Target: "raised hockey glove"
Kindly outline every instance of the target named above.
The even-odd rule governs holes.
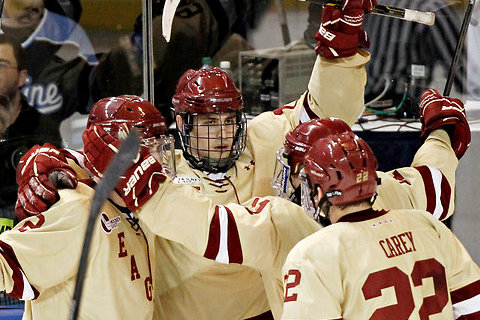
[[[139,209],[145,202],[149,200],[158,189],[160,185],[166,178],[161,165],[149,152],[146,147],[141,147],[140,154],[132,165],[127,171],[119,180],[116,187],[117,191],[128,208],[132,211]],[[84,150],[86,161],[85,165],[96,176],[101,177],[120,146],[121,141],[117,139],[107,132],[100,126],[92,125],[83,133]]]
[[[63,151],[48,143],[41,146],[37,145],[31,148],[21,159],[17,167],[16,180],[19,186],[15,212],[18,219],[22,220],[28,217],[45,211],[59,199],[58,188],[76,188],[78,180],[75,173],[68,163]]]
[[[377,5],[376,0],[343,0],[341,6],[325,5],[323,9],[322,20],[319,30],[314,38],[317,40],[316,53],[327,59],[343,58],[355,55],[359,46],[369,48],[369,42],[367,34],[362,27],[364,14],[372,11],[373,7]]]
[[[469,125],[466,118],[465,109],[463,103],[458,99],[441,96],[438,90],[430,89],[424,91],[421,97],[420,108],[420,120],[422,125],[421,130],[422,130],[421,137],[425,138],[433,131],[440,128],[445,130],[450,136],[452,147],[458,159],[461,158],[468,148],[471,140],[471,133]]]

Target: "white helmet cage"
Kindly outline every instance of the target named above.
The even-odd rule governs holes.
[[[276,161],[274,171],[274,175],[272,179],[271,185],[275,196],[290,200],[290,198],[294,192],[295,189],[291,182],[291,168],[285,155],[285,148],[283,147],[277,151],[276,156]]]
[[[175,140],[173,136],[168,134],[164,134],[156,137],[145,138],[141,140],[141,145],[149,149],[150,153],[159,161],[162,166],[163,172],[173,179],[176,175],[175,148]]]

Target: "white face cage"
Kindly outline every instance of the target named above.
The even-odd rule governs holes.
[[[295,190],[291,182],[290,176],[291,174],[291,169],[285,156],[284,155],[284,146],[277,151],[276,156],[276,160],[273,179],[272,180],[271,185],[275,195],[276,196],[286,199],[290,199]]]
[[[312,196],[311,195],[312,191],[306,174],[304,170],[305,169],[301,169],[299,175],[301,183],[301,205],[302,207],[305,211],[307,215],[316,220],[317,220],[319,213],[318,211],[320,211],[318,208],[316,209],[312,200]]]
[[[246,118],[242,112],[225,112],[223,113],[212,113],[185,115],[183,126],[181,130],[181,142],[185,157],[195,168],[211,173],[226,172],[235,162],[242,153],[246,144]]]
[[[154,137],[142,139],[141,145],[149,149],[150,152],[155,158],[162,166],[164,173],[168,175],[172,180],[176,175],[176,171],[174,137],[171,135],[163,135],[159,137]]]

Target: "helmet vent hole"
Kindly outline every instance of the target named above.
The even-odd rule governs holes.
[[[133,112],[134,110],[132,108],[128,107],[126,108],[129,112]]]
[[[336,171],[337,175],[337,177],[339,181],[342,180],[342,175],[340,171]]]

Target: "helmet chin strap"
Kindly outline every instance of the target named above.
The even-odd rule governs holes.
[[[314,218],[317,222],[324,226],[327,226],[331,224],[329,217],[330,208],[332,204],[329,200],[330,196],[326,193],[325,193],[322,198],[321,198],[315,211]],[[315,195],[312,195],[312,200],[315,207],[314,196]],[[322,210],[323,205],[324,209]],[[324,215],[322,213],[323,211]]]
[[[301,185],[298,185],[290,195],[288,199],[290,201],[300,206],[301,206]]]

